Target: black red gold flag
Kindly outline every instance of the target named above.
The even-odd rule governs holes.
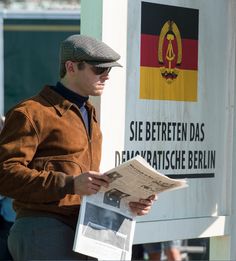
[[[141,50],[140,73],[140,99],[164,100],[187,101],[197,101],[198,93],[198,30],[199,10],[195,9],[172,6],[146,2],[142,2],[141,11]]]

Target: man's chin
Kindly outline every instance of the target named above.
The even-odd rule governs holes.
[[[92,95],[93,96],[101,96],[103,92],[103,90],[99,90],[95,91]]]

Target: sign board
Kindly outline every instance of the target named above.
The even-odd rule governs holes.
[[[127,72],[126,97],[125,105],[126,111],[123,121],[125,132],[124,142],[122,150],[117,149],[113,153],[116,164],[121,162],[136,154],[140,154],[155,168],[172,177],[179,178],[187,178],[189,183],[189,189],[171,194],[161,196],[153,214],[148,216],[144,220],[155,220],[221,216],[227,213],[226,181],[227,175],[224,169],[224,163],[228,148],[224,147],[227,129],[226,127],[231,113],[227,109],[227,88],[221,88],[226,85],[227,77],[218,77],[222,71],[222,63],[218,63],[218,59],[223,61],[227,54],[227,48],[222,33],[227,25],[227,21],[223,21],[214,27],[201,27],[205,22],[215,24],[214,17],[205,19],[201,12],[207,12],[207,6],[202,4],[188,6],[166,1],[141,1],[137,3],[130,3],[128,12],[127,55],[128,59]],[[211,50],[204,50],[203,46],[211,46]],[[216,57],[214,50],[221,50]],[[136,13],[136,18],[128,13]],[[227,7],[222,4],[221,9]],[[221,120],[217,120],[221,116]]]
[[[96,101],[100,118],[100,122],[104,137],[103,148],[102,170],[107,170],[138,154],[144,157],[155,168],[173,178],[187,178],[189,185],[188,189],[161,195],[149,215],[139,218],[134,241],[139,243],[163,241],[181,238],[210,237],[228,235],[231,227],[230,216],[232,206],[231,195],[233,141],[233,126],[234,108],[233,110],[235,63],[235,44],[233,40],[235,35],[233,12],[235,5],[232,1],[200,1],[158,0],[136,1],[128,0],[114,1],[102,0],[100,13],[94,14],[91,1],[82,1],[81,32],[101,39],[110,45],[121,54],[122,69],[117,68],[112,70],[109,83],[102,97]]]

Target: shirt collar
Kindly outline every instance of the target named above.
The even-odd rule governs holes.
[[[71,102],[75,104],[80,108],[80,107],[84,106],[84,104],[88,101],[89,97],[85,97],[78,94],[73,91],[72,91],[64,86],[61,82],[57,82],[56,86],[52,88],[54,89],[54,90],[66,99]]]

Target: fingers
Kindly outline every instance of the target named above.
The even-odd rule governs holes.
[[[88,184],[87,195],[91,195],[96,193],[99,192],[100,188],[101,187],[95,184],[91,183],[92,184]]]
[[[77,176],[74,176],[74,188],[75,194],[84,195],[91,195],[96,193],[100,190],[101,186],[103,186],[107,188],[109,185],[109,179],[108,177],[97,172],[94,172],[90,171],[92,172],[83,173]]]
[[[153,195],[145,199],[140,199],[139,202],[130,202],[129,204],[131,211],[135,214],[139,216],[148,214],[151,209],[152,206],[155,200],[157,200],[157,195]]]
[[[152,205],[146,205],[136,202],[130,202],[129,206],[130,206],[131,211],[136,215],[140,215],[139,216],[148,214],[149,210],[150,212],[151,206]]]
[[[150,195],[152,196],[148,197],[148,199],[156,201],[158,199],[158,195],[157,194],[153,194],[155,195]]]
[[[105,176],[107,175],[101,175],[88,173],[90,174],[89,177],[90,182],[94,184],[99,186],[103,186],[107,188],[109,185],[109,177]]]

